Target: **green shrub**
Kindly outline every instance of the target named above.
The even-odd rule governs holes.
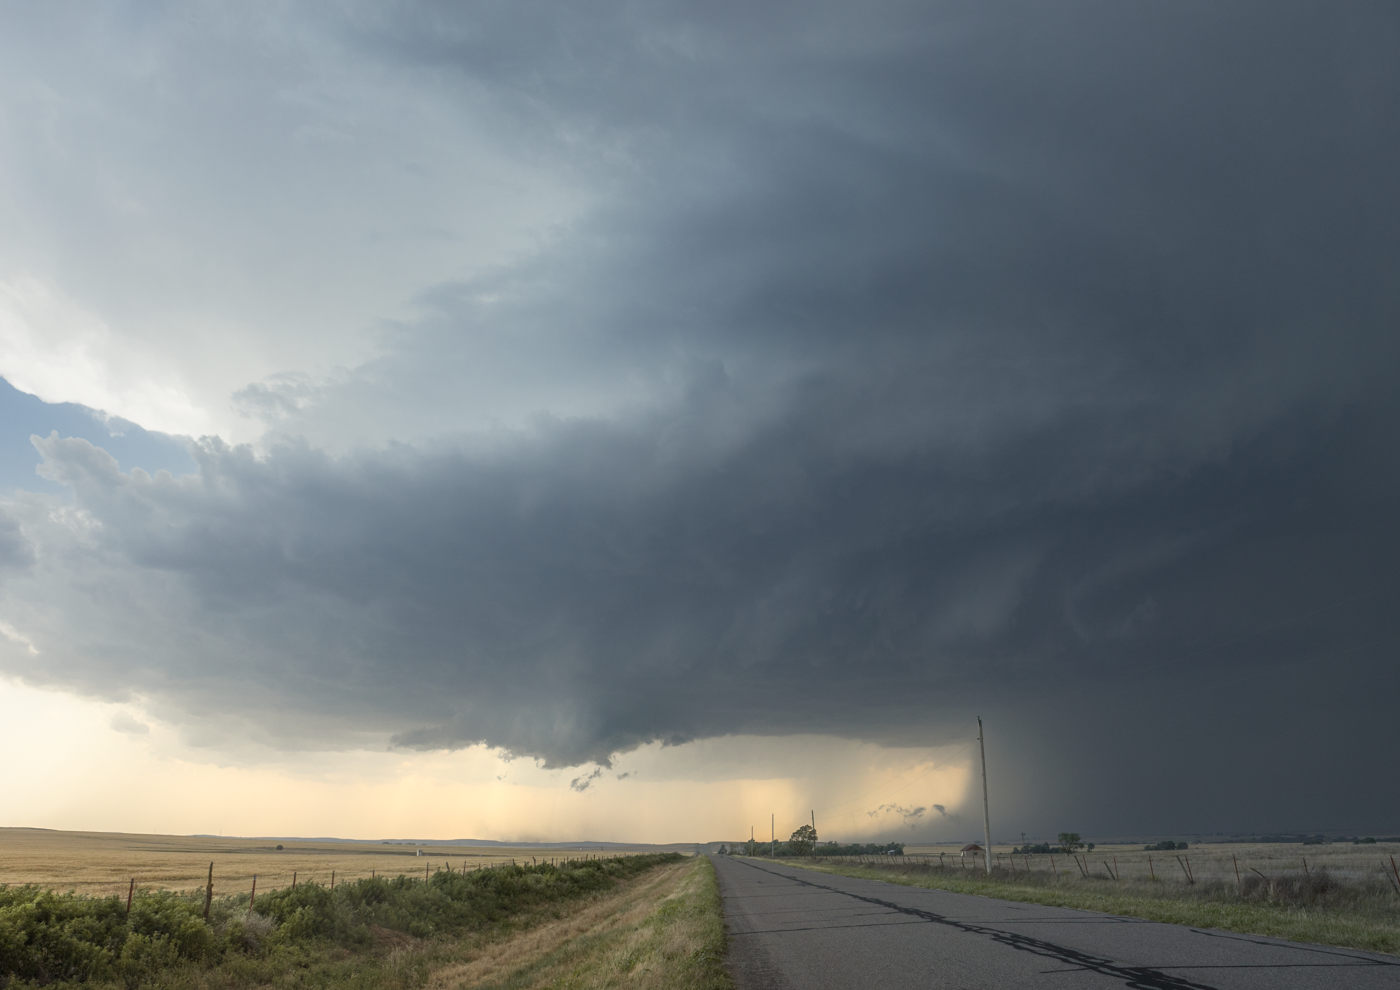
[[[184,962],[205,963],[263,953],[271,948],[329,944],[356,950],[370,943],[372,925],[424,938],[481,928],[537,906],[600,891],[658,865],[682,859],[677,853],[542,865],[496,867],[466,873],[440,872],[426,881],[407,877],[367,879],[341,884],[333,890],[312,882],[267,893],[258,898],[255,913],[239,906],[242,897],[221,899],[211,912],[214,926],[204,920],[202,900],[164,892],[141,892],[134,901],[128,918],[123,900],[51,892],[35,886],[0,888],[0,988],[16,980],[45,984],[59,981],[114,980],[133,988],[165,968]]]
[[[134,901],[129,920],[123,903],[115,897],[97,898],[55,893],[32,885],[0,889],[0,980],[23,979],[41,983],[119,976],[128,982],[179,959],[204,960],[217,952],[217,940],[191,902],[169,893],[144,893]]]
[[[136,987],[145,979],[165,968],[175,964],[179,958],[178,946],[170,939],[160,935],[150,936],[133,933],[127,937],[118,957],[116,969],[127,987]]]
[[[814,854],[820,856],[862,856],[885,855],[903,855],[904,843],[861,844],[840,845],[834,842],[823,844],[816,845],[813,849]],[[795,851],[789,848],[789,843],[778,843],[777,852],[778,857],[797,855]],[[756,851],[757,855],[766,855],[771,845],[764,843],[756,843]]]

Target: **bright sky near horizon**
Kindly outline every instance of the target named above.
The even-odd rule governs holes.
[[[781,807],[782,838],[808,820],[800,808],[820,804],[822,830],[851,840],[904,835],[919,818],[916,798],[939,797],[957,812],[972,785],[967,743],[921,750],[850,744],[824,737],[733,737],[694,743],[671,752],[654,743],[632,751],[607,770],[553,769],[480,746],[430,754],[363,750],[320,752],[243,751],[233,758],[188,745],[173,728],[147,719],[138,705],[105,703],[0,681],[0,748],[31,755],[6,769],[6,825],[90,831],[196,834],[328,836],[346,838],[490,838],[514,841],[593,839],[628,842],[738,840],[760,823],[770,832],[769,816]],[[762,779],[743,776],[756,770],[774,775]],[[42,756],[33,748],[40,737],[47,741]],[[886,801],[871,808],[871,795]]]
[[[1393,752],[1400,552],[1400,181],[1400,15],[1387,3],[1122,5],[1102,0],[696,5],[287,2],[149,4],[0,4],[0,730],[12,759],[0,775],[0,824],[143,831],[645,841],[732,840],[775,813],[791,832],[814,807],[825,838],[935,840],[981,834],[971,749],[977,713],[988,717],[994,831],[1002,836],[1394,828],[1400,804],[1342,754]]]

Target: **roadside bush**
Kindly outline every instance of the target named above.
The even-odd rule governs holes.
[[[118,956],[116,968],[123,982],[129,987],[136,987],[146,978],[163,969],[175,964],[179,958],[178,946],[171,940],[161,935],[151,936],[132,934],[127,937]]]
[[[812,853],[818,856],[849,856],[904,855],[904,843],[895,843],[875,844],[877,843],[841,845],[834,842],[829,842],[814,846]],[[779,843],[777,853],[778,857],[797,855],[786,843]],[[761,855],[764,851],[764,847],[760,844],[757,849]]]
[[[304,883],[294,888],[286,888],[266,894],[257,904],[257,912],[271,919],[274,924],[272,939],[279,943],[289,943],[326,940],[342,943],[362,944],[369,940],[369,934],[344,907],[345,895],[315,883]],[[355,884],[341,885],[343,890]]]
[[[216,930],[216,934],[230,949],[251,955],[259,953],[275,928],[274,920],[257,912],[245,912],[241,915],[232,915],[224,920]]]
[[[325,940],[356,946],[368,941],[370,925],[400,931],[421,938],[498,922],[508,916],[548,902],[571,899],[593,891],[602,890],[658,864],[678,860],[677,854],[573,862],[562,866],[544,865],[496,867],[467,873],[439,872],[426,881],[406,877],[366,879],[340,885],[333,891],[313,883],[272,892],[259,899],[257,909],[278,924],[273,937],[279,942]]]
[[[371,925],[425,938],[487,926],[534,907],[603,890],[658,865],[683,859],[678,853],[544,865],[497,867],[464,873],[440,872],[426,881],[404,877],[369,879],[340,884],[333,890],[312,882],[260,895],[254,912],[238,905],[244,898],[224,898],[214,905],[212,926],[203,919],[203,900],[164,892],[138,894],[127,917],[124,900],[55,893],[35,886],[0,888],[0,989],[20,980],[39,985],[63,981],[108,980],[134,988],[160,971],[183,962],[202,963],[263,953],[275,946],[304,946],[316,943],[358,949],[371,943]]]
[[[1280,906],[1312,908],[1348,908],[1364,902],[1390,900],[1391,889],[1374,877],[1359,881],[1342,881],[1323,868],[1314,870],[1309,874],[1285,874],[1269,877],[1256,874],[1243,877],[1238,889],[1238,896],[1245,901],[1267,903]]]
[[[116,898],[92,898],[54,892],[30,885],[0,889],[0,982],[18,978],[41,983],[119,976],[129,982],[177,959],[203,960],[215,952],[216,939],[189,901],[167,893],[143,894],[135,900],[128,920],[123,902]]]

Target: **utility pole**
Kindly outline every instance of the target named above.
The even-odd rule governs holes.
[[[988,796],[985,749],[982,720],[979,715],[977,719],[979,728],[979,748],[981,756],[981,762],[984,802],[984,839],[985,843],[984,852],[986,874],[991,875],[991,851]]]
[[[770,813],[770,829],[772,845],[771,857],[776,859],[776,843],[775,820],[775,813]]]

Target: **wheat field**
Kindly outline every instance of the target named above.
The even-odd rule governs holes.
[[[371,876],[424,875],[424,871],[473,869],[514,860],[522,863],[670,850],[652,846],[600,849],[596,844],[550,849],[467,846],[358,843],[327,841],[62,831],[28,828],[0,828],[0,884],[31,884],[95,895],[124,895],[133,879],[137,887],[178,891],[204,888],[212,861],[215,896],[250,892],[255,874],[259,893],[302,882],[336,883]],[[675,847],[688,852],[694,847]]]

